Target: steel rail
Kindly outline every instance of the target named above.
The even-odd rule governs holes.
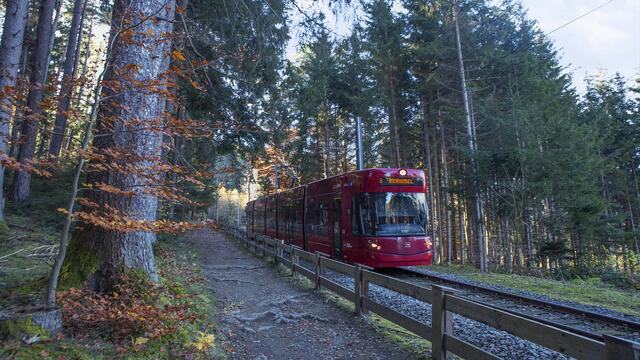
[[[534,298],[529,296],[514,293],[502,290],[493,289],[482,285],[471,284],[461,281],[454,280],[430,274],[426,274],[412,269],[404,268],[400,268],[414,275],[445,283],[453,284],[459,287],[473,290],[491,295],[497,295],[501,297],[527,304],[549,308],[557,311],[581,316],[589,320],[624,327],[636,331],[640,330],[640,322],[636,322],[631,320],[598,313],[588,310],[557,303]],[[543,322],[549,320],[545,320],[538,318],[533,318],[537,321]],[[553,326],[561,327],[567,325],[557,324]],[[580,330],[571,327],[567,327],[573,331]],[[508,311],[510,310],[502,308],[502,310]]]

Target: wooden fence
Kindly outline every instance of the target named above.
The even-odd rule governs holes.
[[[272,257],[276,263],[280,263],[292,270],[292,274],[299,273],[312,281],[317,289],[323,287],[354,303],[356,313],[365,314],[370,311],[410,331],[432,343],[432,355],[434,359],[446,359],[449,352],[466,359],[499,359],[499,357],[463,340],[453,334],[453,313],[485,324],[547,348],[577,359],[615,360],[628,359],[640,360],[640,344],[614,336],[604,335],[604,342],[595,340],[506,312],[457,296],[454,289],[433,285],[429,288],[420,286],[374,272],[364,266],[348,264],[331,259],[324,254],[307,252],[296,246],[285,244],[281,241],[263,235],[248,233],[241,229],[230,227],[223,227],[224,231],[256,254]],[[377,302],[369,296],[369,284],[373,284],[422,301],[431,304],[432,318],[431,326]],[[345,287],[324,276],[326,268],[346,275],[354,280],[354,290]],[[300,259],[314,265],[312,270],[300,265]]]

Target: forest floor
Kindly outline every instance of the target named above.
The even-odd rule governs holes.
[[[378,324],[356,316],[345,306],[337,306],[336,300],[323,292],[316,292],[299,281],[242,248],[219,233],[207,229],[191,232],[190,237],[197,242],[203,255],[204,276],[208,280],[217,307],[219,330],[230,359],[406,359],[426,357],[425,353],[420,356],[387,336],[388,332],[380,331]]]
[[[508,288],[544,295],[552,299],[563,300],[606,308],[635,316],[640,316],[640,291],[633,289],[622,289],[610,284],[604,283],[598,278],[563,280],[556,280],[547,278],[517,274],[497,273],[480,273],[476,268],[469,266],[454,265],[442,266],[435,265],[424,268],[434,271],[454,275],[466,279],[492,285],[497,285]]]
[[[224,358],[226,353],[215,337],[215,309],[213,300],[202,275],[201,256],[196,246],[185,236],[161,236],[154,250],[161,279],[159,286],[151,286],[147,283],[133,280],[126,283],[113,295],[96,295],[85,289],[61,289],[57,303],[63,308],[64,328],[59,334],[29,345],[17,340],[0,340],[0,359],[113,359],[117,358],[138,359],[201,359]],[[0,310],[22,306],[37,305],[42,298],[51,265],[48,251],[43,255],[32,256],[53,245],[58,238],[54,227],[45,227],[27,218],[10,216],[8,220],[9,228],[0,234]]]

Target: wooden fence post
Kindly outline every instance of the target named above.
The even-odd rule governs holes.
[[[315,290],[319,290],[320,288],[321,265],[320,260],[320,255],[317,251],[315,254],[314,264],[315,278]]]
[[[369,295],[369,282],[368,280],[364,278],[364,272],[361,273],[362,281],[361,296],[364,297],[368,297]],[[361,312],[364,316],[368,313],[368,309],[366,305],[365,305],[363,300],[361,308]]]
[[[605,334],[603,334],[605,345],[605,360],[623,359],[636,360],[640,359],[640,344],[636,343],[632,341],[617,337]]]
[[[362,316],[362,292],[361,294],[362,286],[362,269],[359,264],[355,264],[354,269],[354,287],[355,297],[354,299],[355,313]]]
[[[284,245],[285,245],[284,241],[280,241],[279,243],[278,250],[278,256],[283,265],[286,266],[285,259]]]
[[[298,257],[297,252],[298,248],[296,246],[292,246],[292,269],[291,276],[295,276],[296,268],[299,264],[299,255]]]
[[[438,360],[447,360],[447,350],[444,344],[445,334],[450,334],[453,329],[453,320],[452,313],[446,310],[446,299],[447,291],[441,287],[436,285],[432,285],[433,296],[432,307],[432,358]]]

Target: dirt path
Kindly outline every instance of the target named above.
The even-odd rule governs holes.
[[[193,231],[190,236],[202,251],[204,272],[217,303],[219,330],[226,337],[227,347],[235,350],[228,355],[232,359],[408,359],[416,357],[391,343],[369,325],[352,314],[329,303],[319,294],[302,288],[290,281],[261,259],[255,257],[237,244],[210,230]]]

